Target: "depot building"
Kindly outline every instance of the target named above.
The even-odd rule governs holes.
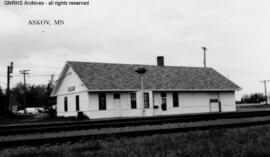
[[[215,112],[223,112],[236,111],[235,96],[235,92],[241,88],[212,68],[196,67],[170,66],[164,65],[164,56],[158,56],[156,65],[122,64],[67,61],[54,88],[51,96],[57,97],[57,116],[65,116],[63,117],[77,116],[80,111],[91,119],[101,118],[134,117],[155,116],[164,115]]]

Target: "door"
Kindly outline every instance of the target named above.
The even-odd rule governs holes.
[[[213,112],[220,112],[220,107],[218,99],[210,99],[210,111]]]
[[[121,117],[121,103],[120,99],[121,99],[120,93],[114,93],[113,98],[113,105],[114,107],[113,108],[115,117]]]
[[[162,111],[163,113],[162,108],[162,104],[161,93],[159,92],[153,92],[153,115],[159,116],[157,115],[162,115]]]
[[[167,99],[165,91],[164,93],[161,93],[161,107],[162,111],[167,111]]]
[[[210,112],[221,112],[221,108],[219,98],[219,93],[209,93],[209,102]]]

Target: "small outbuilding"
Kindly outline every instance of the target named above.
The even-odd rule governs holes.
[[[240,87],[216,71],[212,68],[194,67],[168,66],[164,66],[164,58],[159,56],[157,59],[157,65],[118,64],[107,63],[79,62],[67,61],[51,95],[57,97],[57,116],[77,116],[79,111],[80,112],[92,119],[99,118],[128,117],[136,117],[164,115],[209,112],[223,112],[236,111],[235,98],[235,91],[240,89]]]

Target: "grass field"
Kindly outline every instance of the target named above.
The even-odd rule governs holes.
[[[237,104],[237,110],[240,111],[264,111],[268,110],[269,112],[270,108],[270,105],[266,105],[262,104],[264,105],[258,104]]]
[[[130,138],[114,138],[114,137],[101,140],[90,141],[82,143],[66,144],[55,146],[27,147],[21,147],[13,149],[7,149],[0,151],[0,155],[4,157],[37,157],[35,156],[44,157],[67,157],[102,156],[106,157],[109,156],[113,157],[132,156],[148,157],[155,156],[167,156],[174,157],[178,156],[185,157],[266,157],[270,156],[270,125],[267,126],[253,127],[237,129],[201,131],[197,131],[186,133],[181,133],[161,135],[156,135],[144,137]]]

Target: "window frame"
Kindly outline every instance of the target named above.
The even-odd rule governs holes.
[[[68,97],[66,95],[64,98],[64,112],[68,112]]]
[[[218,103],[220,101],[217,99],[210,99],[209,102],[212,103]]]
[[[104,93],[99,93],[99,100],[98,98],[99,102],[99,110],[106,110],[107,109],[106,100],[106,94]]]
[[[113,96],[114,99],[121,99],[121,94],[119,93],[114,93]]]
[[[161,92],[161,97],[166,97],[167,96],[166,92]]]
[[[172,97],[173,95],[173,107],[179,107],[179,92],[173,92]]]
[[[80,111],[80,100],[79,95],[76,95],[75,98],[76,111]]]
[[[150,93],[146,92],[144,94],[144,107],[145,109],[150,108],[150,101],[149,94]]]
[[[130,93],[130,99],[131,105],[131,109],[137,109],[137,94],[135,93]],[[133,96],[134,96],[134,97],[133,98]]]

